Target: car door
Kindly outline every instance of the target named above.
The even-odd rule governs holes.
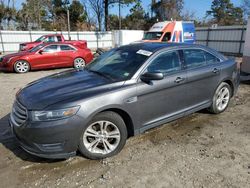
[[[186,82],[186,71],[182,69],[182,65],[180,60],[178,51],[171,51],[169,52],[163,52],[158,55],[153,59],[144,72],[162,72],[164,75],[164,79],[155,81],[151,81],[150,83],[146,83],[140,80],[138,81],[137,86],[138,113],[142,126],[146,129],[164,121],[170,118],[174,118],[182,115],[184,110],[186,107],[186,92],[187,92],[185,84]]]
[[[187,84],[186,82],[188,93],[188,103],[189,109],[203,108],[208,105],[211,101],[214,93],[219,81],[220,77],[220,69],[221,64],[219,59],[210,53],[201,49],[183,49],[183,58],[185,63],[185,67],[187,71]]]
[[[58,53],[58,57],[60,60],[59,64],[57,65],[60,66],[73,66],[74,57],[76,57],[76,50],[73,46],[66,44],[62,44],[64,45],[60,45],[59,51]]]
[[[32,67],[35,68],[46,68],[55,67],[58,62],[58,45],[50,44],[52,45],[48,45],[43,48],[39,50],[33,55],[30,58],[30,62],[32,63]]]

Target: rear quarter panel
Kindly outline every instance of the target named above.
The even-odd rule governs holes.
[[[86,62],[86,63],[90,63],[93,59],[93,55],[90,49],[83,49],[79,48],[78,51],[78,56],[83,58]]]
[[[228,82],[232,84],[233,94],[235,94],[236,93],[239,86],[240,80],[240,74],[239,70],[237,66],[237,63],[232,59],[228,59],[222,62],[221,63],[221,74],[220,79],[221,77],[221,82],[226,81],[230,81]]]

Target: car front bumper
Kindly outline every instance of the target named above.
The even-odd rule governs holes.
[[[0,71],[7,72],[13,72],[13,66],[12,66],[8,63],[9,64],[1,62],[0,63]]]
[[[24,124],[20,126],[16,126],[14,122],[10,116],[9,122],[12,131],[14,135],[17,139],[21,147],[27,152],[33,155],[38,156],[43,158],[60,159],[65,159],[75,155],[78,148],[79,140],[82,131],[82,127],[80,122],[82,122],[80,116],[74,116],[70,118],[55,121],[41,122],[32,122],[28,121]]]

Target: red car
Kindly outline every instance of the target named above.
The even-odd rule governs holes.
[[[51,34],[47,35],[44,35],[40,37],[36,40],[32,42],[21,43],[19,47],[20,52],[21,51],[25,51],[29,50],[38,45],[44,43],[60,42],[67,43],[72,45],[77,46],[81,48],[87,48],[87,41],[83,40],[65,40],[64,36],[60,34]]]
[[[83,49],[73,45],[65,43],[48,43],[44,44],[41,44],[31,49],[31,50],[7,55],[0,58],[0,70],[5,71],[12,72],[14,71],[18,73],[25,73],[29,71],[29,70],[44,69],[64,67],[72,67],[79,68],[83,67],[91,61],[93,57],[91,50],[87,48]]]

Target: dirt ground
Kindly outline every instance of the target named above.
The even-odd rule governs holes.
[[[121,153],[111,158],[99,161],[93,161],[77,156],[64,161],[42,159],[31,156],[22,150],[11,135],[8,124],[8,118],[15,95],[18,89],[24,86],[31,81],[56,72],[63,71],[61,70],[56,70],[33,72],[25,74],[10,74],[0,73],[0,183],[0,187],[172,187],[250,187],[250,82],[241,84],[238,94],[231,102],[230,106],[227,111],[219,115],[213,115],[203,111],[197,113],[149,131],[144,134],[130,138]]]

